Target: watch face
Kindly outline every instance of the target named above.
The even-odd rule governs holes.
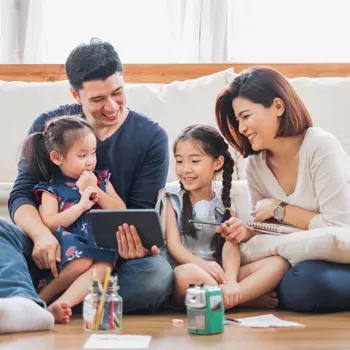
[[[284,214],[284,208],[283,208],[279,206],[277,206],[274,210],[274,216],[277,220],[281,220],[283,218]]]

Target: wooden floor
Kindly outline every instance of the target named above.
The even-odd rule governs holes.
[[[186,323],[182,326],[172,326],[172,318],[180,318],[185,319],[185,314],[179,314],[152,316],[125,316],[122,334],[152,335],[152,340],[148,349],[180,350],[201,349],[233,349],[248,350],[252,349],[263,350],[279,349],[284,350],[299,349],[350,349],[350,314],[316,315],[300,314],[278,311],[273,311],[272,313],[278,317],[287,320],[305,324],[306,328],[279,328],[257,329],[243,327],[231,324],[226,326],[222,334],[209,336],[197,335],[191,335],[187,333]],[[53,331],[32,333],[26,333],[0,336],[0,350],[63,349],[71,350],[83,348],[84,344],[90,335],[82,330],[82,323],[81,318],[75,316],[69,325],[57,325]],[[249,311],[227,314],[236,318],[267,314],[271,311]]]

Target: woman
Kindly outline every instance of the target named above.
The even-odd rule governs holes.
[[[250,194],[251,210],[258,220],[274,219],[305,230],[332,226],[350,227],[350,160],[340,143],[334,136],[320,128],[312,126],[312,120],[306,108],[287,80],[279,73],[269,68],[257,67],[245,71],[238,75],[227,88],[218,95],[216,106],[216,119],[221,132],[231,145],[247,158],[246,175]],[[279,292],[279,306],[298,311],[341,311],[350,310],[350,266],[323,261],[306,261],[296,265],[288,271],[281,282]],[[237,242],[245,241],[257,233],[247,229],[243,235],[239,230],[234,237]]]

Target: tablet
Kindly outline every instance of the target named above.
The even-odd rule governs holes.
[[[131,225],[135,226],[143,245],[146,249],[150,249],[154,245],[160,247],[164,245],[164,240],[158,212],[154,209],[130,209],[122,210],[92,209],[87,215],[92,229],[96,244],[99,248],[112,249],[117,250],[118,246],[116,236],[116,232],[118,231],[118,227],[125,223]]]

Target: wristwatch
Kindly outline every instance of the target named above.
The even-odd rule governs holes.
[[[289,204],[282,201],[279,205],[274,208],[273,213],[275,219],[279,221],[283,221],[282,220],[285,215],[285,207]]]

